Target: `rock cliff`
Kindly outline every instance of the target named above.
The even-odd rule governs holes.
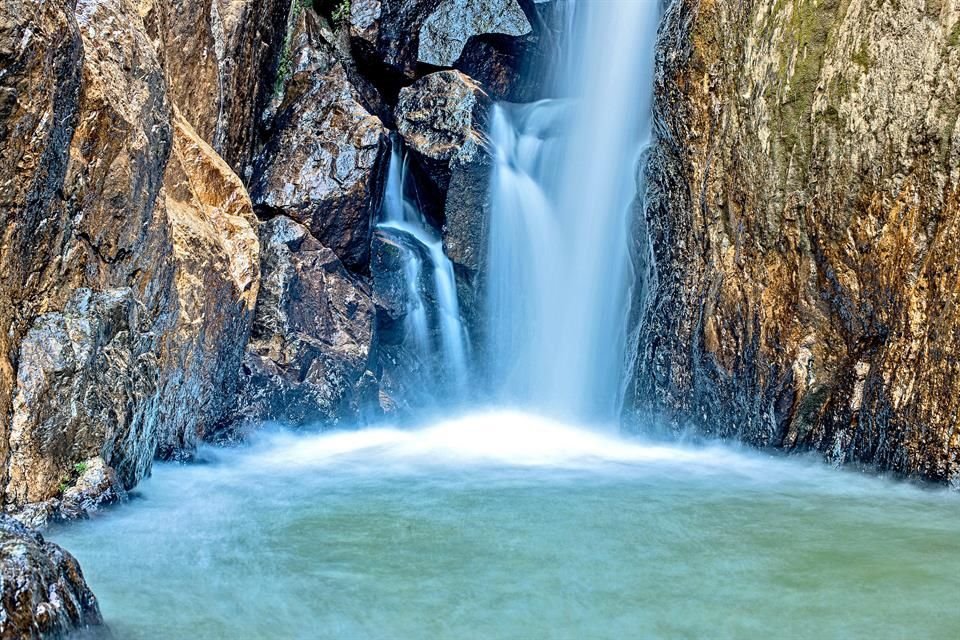
[[[887,470],[960,485],[960,341],[960,278],[960,2],[907,0],[893,3],[852,0],[789,0],[777,3],[676,0],[670,4],[661,29],[656,83],[659,142],[649,162],[646,214],[640,222],[640,250],[651,257],[649,294],[640,302],[643,317],[635,394],[636,407],[678,426],[692,426],[705,434],[791,450],[817,449],[835,463],[866,463]]]

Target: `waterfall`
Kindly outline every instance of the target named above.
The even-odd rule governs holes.
[[[628,320],[635,277],[631,262],[630,218],[638,191],[636,179],[640,155],[651,138],[654,51],[659,15],[659,0],[607,0],[569,4],[575,14],[568,24],[563,71],[552,92],[559,97],[524,105],[502,104],[495,106],[489,127],[495,162],[491,184],[491,215],[488,251],[487,296],[489,372],[496,396],[509,403],[577,419],[615,420],[621,408],[626,380]]]
[[[453,265],[444,252],[441,237],[425,218],[417,202],[416,192],[400,141],[395,139],[392,148],[382,208],[377,225],[378,229],[393,240],[402,253],[402,275],[405,286],[405,340],[426,372],[422,383],[430,385],[427,395],[437,397],[442,392],[446,400],[463,397],[467,390],[468,371],[467,340],[461,317]]]

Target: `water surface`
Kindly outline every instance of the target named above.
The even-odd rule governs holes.
[[[161,464],[139,490],[140,498],[95,519],[52,531],[49,536],[78,556],[115,638],[553,639],[692,638],[960,638],[960,509],[955,496],[801,462],[718,448],[689,449],[622,440],[523,415],[498,412],[453,420],[417,431],[382,429],[307,436],[273,434],[244,449],[208,451],[211,463],[186,467]]]

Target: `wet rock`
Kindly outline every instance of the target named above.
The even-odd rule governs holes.
[[[312,237],[307,228],[282,215],[263,223],[260,234],[263,248],[263,279],[252,336],[244,363],[244,384],[241,396],[241,416],[248,423],[275,420],[296,424],[316,422],[327,424],[359,420],[376,392],[376,379],[368,369],[374,348],[373,323],[373,306],[368,286],[345,269],[335,254]]]
[[[8,516],[0,515],[0,583],[2,587],[0,606],[0,637],[4,640],[33,640],[63,638],[72,631],[102,624],[102,619],[96,598],[87,585],[78,562],[67,552]]]
[[[418,53],[417,39],[420,28],[442,0],[357,0],[351,2],[350,25],[351,38],[358,61],[373,74],[398,85],[415,77],[416,73]]]
[[[10,513],[16,520],[33,529],[41,530],[53,523],[83,519],[107,506],[126,500],[127,493],[113,469],[105,464],[101,457],[75,464],[73,471],[74,477],[65,476],[60,486],[62,492],[60,497],[12,509]]]
[[[445,191],[450,181],[450,166],[455,157],[460,165],[468,164],[484,154],[481,147],[490,103],[477,84],[467,76],[457,71],[450,70],[430,74],[401,91],[395,114],[398,130],[408,148],[415,153],[429,176],[441,191]]]
[[[315,31],[295,53],[295,60],[309,61],[291,76],[275,118],[269,142],[257,158],[251,190],[254,203],[261,216],[284,215],[304,224],[321,244],[332,249],[349,269],[364,272],[368,266],[372,213],[376,207],[380,188],[380,169],[386,149],[386,130],[379,119],[366,110],[343,65],[337,61]]]
[[[381,230],[374,234],[371,265],[373,298],[376,308],[376,323],[379,382],[377,403],[383,413],[398,416],[409,416],[415,408],[426,406],[431,400],[434,390],[426,382],[434,364],[424,354],[408,330],[408,314],[411,308],[410,290],[408,280],[407,261],[411,255],[417,256],[422,265],[429,265],[429,256],[422,245],[401,233],[387,233]],[[433,286],[429,269],[421,268],[416,288],[429,296]]]
[[[492,160],[484,148],[480,153],[455,157],[450,164],[451,178],[446,192],[444,205],[445,221],[443,232],[444,245],[447,255],[456,265],[469,272],[470,276],[477,276],[485,269],[487,226],[490,218],[489,183],[492,170]]]
[[[100,293],[80,288],[62,312],[40,315],[21,344],[9,445],[7,499],[19,504],[48,500],[58,494],[62,482],[69,478],[75,464],[98,455],[120,470],[125,482],[131,485],[148,472],[157,442],[139,431],[149,420],[149,413],[155,410],[155,361],[149,355],[149,344],[137,335],[138,309],[130,289],[118,289]]]
[[[956,429],[960,384],[956,341],[960,318],[955,306],[960,265],[960,143],[956,104],[960,103],[960,49],[956,41],[956,7],[919,0],[890,4],[726,3],[686,0],[671,4],[661,30],[656,81],[659,142],[649,168],[645,226],[655,274],[642,328],[636,392],[637,405],[676,424],[691,421],[710,436],[734,437],[762,446],[817,450],[834,463],[866,463],[897,472],[960,485],[960,437]]]

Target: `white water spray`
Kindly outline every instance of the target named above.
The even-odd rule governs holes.
[[[621,408],[625,380],[628,322],[634,277],[630,253],[630,217],[638,189],[636,179],[639,155],[650,139],[654,52],[659,13],[659,0],[606,0],[575,3],[576,16],[569,24],[567,65],[556,92],[565,97],[524,105],[498,105],[493,112],[490,134],[497,158],[491,187],[492,209],[489,242],[488,294],[490,371],[498,396],[510,403],[576,419],[615,420]]]

